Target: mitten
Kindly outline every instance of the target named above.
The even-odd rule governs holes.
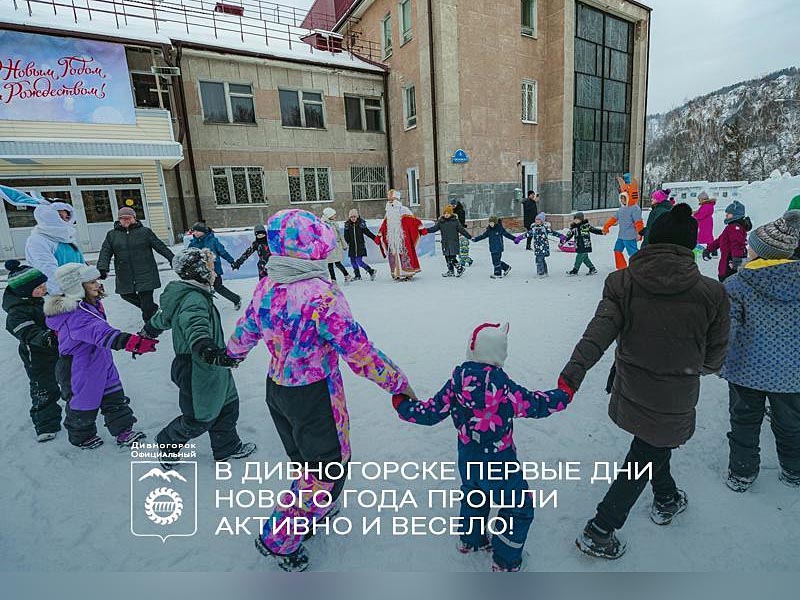
[[[409,399],[409,397],[401,392],[396,394],[392,395],[392,403],[394,410],[398,410],[399,405],[404,401]]]
[[[570,385],[562,375],[558,377],[557,387],[562,391],[567,394],[568,398],[568,402],[571,402],[574,396],[576,390]]]
[[[423,228],[419,230],[420,235],[428,235],[429,232],[427,228]]]
[[[112,349],[117,350],[124,350],[129,352],[135,356],[148,353],[155,351],[158,340],[146,338],[136,334],[123,333],[119,334],[112,344]]]
[[[233,368],[238,366],[239,361],[227,355],[226,349],[217,347],[211,339],[207,338],[203,338],[194,344],[193,349],[200,357],[206,363],[216,366],[226,368]]]
[[[162,332],[163,331],[153,327],[148,321],[138,333],[138,335],[144,338],[151,339],[157,339]]]
[[[711,260],[711,253],[708,249],[704,249],[702,253],[702,257],[704,261],[708,261]]]
[[[100,278],[101,280],[105,280],[107,277],[109,272],[106,270],[100,270]]]

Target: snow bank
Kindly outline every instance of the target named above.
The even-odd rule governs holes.
[[[739,188],[739,200],[744,204],[755,228],[781,216],[786,210],[792,198],[800,193],[800,175],[794,176],[786,173],[782,175],[774,174],[764,181],[757,181]],[[718,208],[724,209],[725,203],[718,203]]]

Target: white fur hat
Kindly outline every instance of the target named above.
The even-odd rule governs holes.
[[[502,368],[507,357],[507,348],[509,327],[508,323],[501,324],[495,323],[483,323],[474,329],[470,337],[466,355],[468,361],[490,364]]]
[[[332,219],[336,214],[336,210],[331,207],[325,207],[322,212],[322,216],[326,219]]]
[[[69,297],[83,299],[85,295],[83,284],[100,278],[101,274],[96,267],[79,263],[67,263],[57,268],[54,274],[56,280],[64,295]]]

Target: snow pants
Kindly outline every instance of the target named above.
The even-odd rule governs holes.
[[[460,264],[456,255],[445,255],[445,259],[448,273],[453,273],[462,269],[462,265]]]
[[[589,257],[589,254],[585,252],[577,252],[576,256],[573,269],[575,272],[579,271],[581,265],[585,264],[590,270],[595,268]]]
[[[364,257],[356,256],[351,256],[350,259],[351,265],[354,271],[354,275],[356,279],[360,279],[360,269],[362,268],[370,274],[374,273],[374,269],[365,262]]]
[[[537,270],[537,275],[543,276],[548,274],[548,267],[546,261],[546,256],[537,254],[535,257],[535,261]]]
[[[61,428],[62,411],[58,402],[61,398],[61,391],[56,378],[56,365],[59,357],[56,353],[46,354],[35,352],[31,352],[29,346],[20,343],[19,353],[29,380],[29,385],[31,401],[30,416],[37,434],[58,432]]]
[[[340,374],[336,371],[327,378],[311,384],[293,387],[282,386],[267,378],[266,403],[280,438],[290,461],[304,464],[306,469],[323,469],[332,463],[338,463],[342,467],[329,470],[334,475],[338,475],[349,458],[349,444],[348,439],[349,421],[346,410]],[[261,538],[265,546],[274,553],[284,555],[293,553],[300,546],[305,533],[295,533],[295,524],[309,523],[324,517],[333,505],[321,506],[315,503],[313,497],[316,492],[327,491],[334,501],[341,494],[346,477],[340,477],[335,480],[327,479],[307,470],[302,477],[293,481],[289,493],[279,503],[290,508],[276,508],[271,517],[265,523]],[[284,522],[292,519],[292,524],[287,528]]]
[[[594,519],[595,523],[604,530],[620,529],[626,521],[630,511],[647,485],[646,475],[634,480],[624,476],[615,479],[605,497],[597,507],[597,513]],[[655,497],[660,500],[668,500],[673,498],[677,490],[675,482],[670,471],[671,448],[662,448],[653,446],[635,436],[625,460],[625,466],[631,474],[635,473],[634,463],[641,465],[652,463],[652,485]]]
[[[800,393],[775,393],[757,390],[729,383],[729,406],[731,431],[727,434],[730,450],[729,469],[733,474],[743,477],[751,477],[758,474],[760,467],[760,450],[759,443],[761,426],[765,413],[765,404],[768,399],[771,409],[771,418],[770,423],[775,439],[778,458],[781,468],[792,475],[800,475]]]
[[[492,497],[497,504],[502,501],[514,504],[511,508],[501,508],[498,513],[498,518],[507,524],[505,533],[492,535],[491,539],[494,562],[507,569],[516,568],[522,561],[522,552],[529,530],[534,518],[534,506],[530,495],[524,494],[525,500],[523,506],[518,506],[528,485],[519,469],[504,480],[479,478],[473,465],[467,474],[467,463],[508,462],[517,463],[516,452],[510,448],[496,454],[488,455],[483,452],[483,447],[475,443],[465,446],[459,443],[458,460],[459,470],[462,481],[461,490],[465,495],[470,494],[470,502],[462,500],[460,514],[468,535],[461,534],[460,540],[476,548],[486,542],[486,533],[474,528],[470,531],[469,527],[472,519],[481,519],[485,527],[490,514]],[[478,504],[481,497],[486,501],[482,504]],[[487,473],[488,469],[484,466],[483,473]]]
[[[175,418],[160,431],[155,440],[168,453],[177,453],[177,448],[184,446],[187,442],[208,432],[214,460],[224,460],[237,450],[241,442],[236,429],[239,413],[239,397],[223,405],[218,415],[210,421],[200,421],[195,418],[191,380],[192,376],[191,354],[180,354],[175,356],[171,369],[171,379],[179,389],[179,406],[182,414]]]
[[[491,252],[490,254],[494,270],[494,276],[502,276],[505,272],[509,270],[510,266],[502,260],[502,252]]]
[[[105,426],[114,437],[132,428],[133,424],[137,421],[130,406],[130,400],[121,388],[103,396],[99,410],[104,418]],[[64,420],[64,425],[67,430],[70,443],[77,446],[97,434],[96,421],[99,409],[89,410],[75,410],[71,409],[68,401],[66,409],[66,416]]]
[[[217,273],[213,286],[215,292],[225,298],[229,301],[235,305],[241,301],[241,297],[237,294],[223,285],[223,276]]]

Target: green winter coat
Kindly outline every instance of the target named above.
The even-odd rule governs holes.
[[[200,421],[210,421],[216,418],[224,405],[238,398],[234,380],[230,369],[208,364],[191,350],[200,339],[209,338],[220,348],[225,348],[225,340],[219,314],[213,302],[211,291],[202,285],[187,281],[173,281],[168,283],[160,297],[160,310],[148,321],[151,327],[160,330],[171,329],[174,352],[178,355],[191,355],[191,375],[193,407],[196,419]]]
[[[643,234],[643,247],[649,243],[649,237],[653,225],[658,218],[664,214],[668,213],[672,210],[673,206],[669,201],[664,201],[653,206],[649,215],[647,221]]]

